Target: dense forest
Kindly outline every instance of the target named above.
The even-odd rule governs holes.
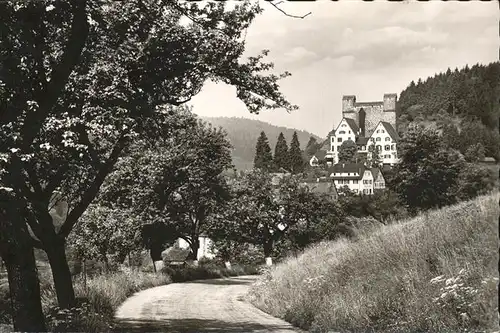
[[[409,123],[420,123],[426,126],[432,126],[441,131],[445,128],[455,127],[458,133],[464,144],[479,143],[484,146],[486,155],[494,157],[498,160],[500,153],[499,141],[500,97],[500,62],[496,62],[486,65],[466,66],[462,69],[448,70],[425,80],[419,79],[416,84],[413,80],[408,87],[401,92],[398,104],[398,129],[400,133],[405,132]],[[471,142],[467,142],[465,138],[476,138]],[[462,146],[463,150],[468,148]]]
[[[279,126],[275,126],[262,121],[244,118],[228,117],[202,117],[202,119],[217,127],[222,127],[227,133],[228,138],[233,147],[232,154],[233,163],[237,169],[241,170],[252,169],[255,155],[255,149],[258,137],[263,130],[269,140],[269,144],[273,152],[279,135],[282,132],[289,146],[294,132],[296,130],[301,149],[305,148],[311,136],[316,138],[319,141],[323,141],[319,137],[306,131]]]

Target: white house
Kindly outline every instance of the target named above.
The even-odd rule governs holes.
[[[215,257],[215,253],[211,251],[211,247],[212,241],[207,236],[201,235],[199,238],[199,247],[197,255],[198,260],[204,257],[210,259],[214,258]],[[189,244],[184,240],[180,238],[177,241],[178,246],[183,249],[187,249],[189,248]]]
[[[391,124],[381,121],[376,127],[374,131],[370,137],[367,146],[368,150],[370,146],[375,146],[375,149],[377,149],[382,164],[392,166],[398,163],[399,159],[397,153],[397,144],[399,140],[399,136]],[[368,152],[368,159],[372,158],[372,153]]]
[[[353,192],[359,194],[364,194],[368,195],[372,194],[377,190],[385,189],[385,181],[379,168],[368,168],[363,164],[360,163],[356,164],[352,163],[348,164],[340,164],[335,164],[335,165],[328,170],[330,178],[332,178],[337,190],[339,190],[346,187]]]

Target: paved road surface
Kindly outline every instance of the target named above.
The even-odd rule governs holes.
[[[192,332],[266,332],[287,333],[299,331],[286,322],[271,316],[257,309],[241,299],[256,278],[252,275],[232,278],[178,283],[157,287],[140,292],[131,297],[120,306],[116,313],[118,324],[117,331],[138,332],[154,331],[187,333]]]

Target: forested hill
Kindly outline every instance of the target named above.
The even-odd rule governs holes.
[[[398,119],[400,132],[405,130],[407,123],[416,121],[430,124],[434,123],[439,128],[451,120],[458,125],[464,118],[468,121],[476,120],[489,129],[498,129],[500,113],[500,62],[495,62],[488,65],[478,65],[447,71],[428,78],[424,81],[412,82],[400,95],[398,105]]]
[[[234,148],[232,153],[233,163],[237,169],[252,169],[256,143],[261,131],[265,132],[270,144],[273,154],[279,133],[283,132],[289,147],[294,131],[296,131],[303,150],[308,142],[310,137],[314,136],[319,142],[323,141],[319,137],[306,131],[298,130],[279,126],[275,126],[265,122],[245,118],[227,117],[202,117],[202,119],[217,127],[221,127],[226,130],[229,139]]]

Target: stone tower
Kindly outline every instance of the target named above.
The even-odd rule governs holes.
[[[393,93],[389,94],[384,94],[383,101],[367,102],[356,102],[356,95],[349,95],[343,96],[342,103],[342,117],[349,118],[355,120],[362,132],[366,136],[370,136],[373,132],[380,121],[389,122],[396,130],[396,111],[397,95]],[[364,110],[363,111],[360,116],[360,110]]]

